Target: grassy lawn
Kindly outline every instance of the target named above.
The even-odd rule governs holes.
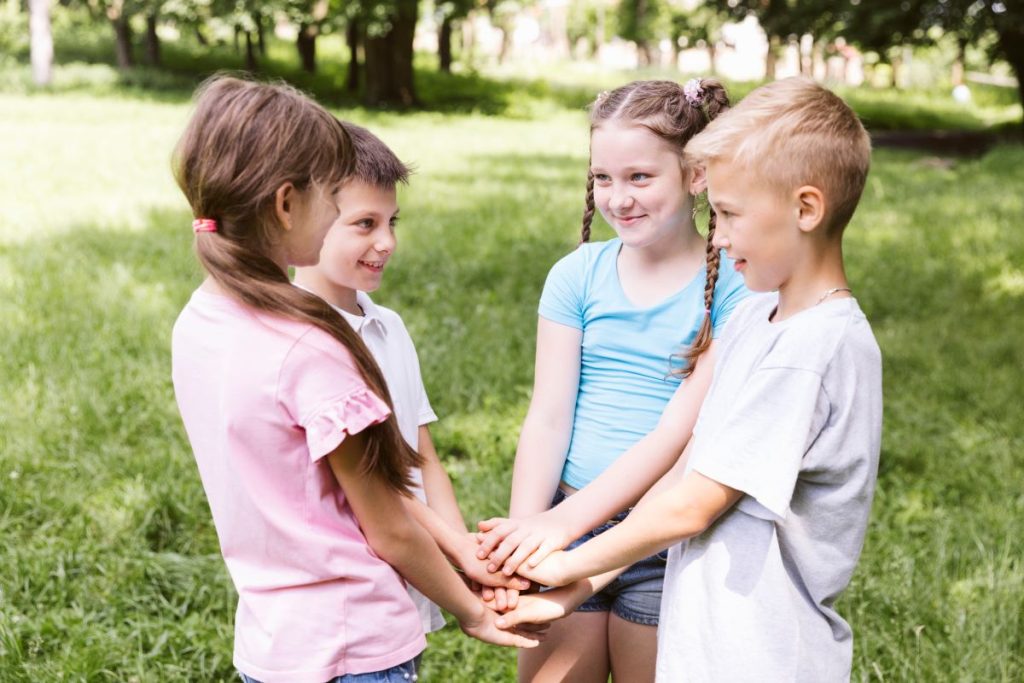
[[[167,170],[170,151],[188,113],[187,101],[113,85],[101,95],[74,87],[55,95],[0,94],[0,316],[4,321],[0,370],[0,567],[0,681],[231,681],[231,623],[235,599],[220,556],[201,486],[175,407],[169,376],[169,334],[174,318],[201,277],[191,253],[190,215]],[[855,681],[1014,681],[1024,679],[1024,407],[1020,385],[1024,356],[1024,197],[1024,147],[1005,145],[978,160],[953,160],[952,167],[915,153],[879,151],[847,244],[850,280],[877,333],[885,360],[885,429],[879,486],[864,556],[840,608],[855,628]],[[401,247],[377,299],[401,312],[418,344],[426,382],[439,416],[435,438],[469,520],[505,511],[517,430],[530,394],[536,302],[548,267],[573,246],[582,202],[587,139],[583,114],[554,104],[493,115],[433,111],[401,116],[345,109],[338,113],[372,127],[419,171],[402,194]],[[429,681],[512,681],[515,654],[476,644],[452,625],[432,638],[425,660]]]

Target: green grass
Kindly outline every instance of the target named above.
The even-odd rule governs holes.
[[[201,485],[174,404],[169,377],[169,328],[200,276],[191,253],[190,215],[167,170],[170,150],[188,114],[184,100],[115,85],[98,95],[87,88],[55,94],[0,94],[0,207],[0,317],[4,322],[0,375],[0,567],[0,681],[231,681],[231,623],[235,599],[219,553]],[[1012,681],[1024,679],[1024,446],[1020,370],[1024,363],[1024,236],[1021,232],[1024,147],[1003,145],[982,159],[956,161],[950,169],[913,153],[877,152],[865,198],[846,239],[850,278],[876,332],[885,357],[885,429],[878,491],[862,562],[839,607],[855,627],[855,681]],[[338,113],[370,126],[418,169],[402,201],[401,247],[377,299],[401,312],[418,344],[426,383],[442,420],[436,428],[438,446],[469,520],[505,511],[516,434],[530,394],[536,301],[547,269],[575,244],[588,146],[584,114],[554,106],[542,116],[423,112],[402,116],[350,109]],[[453,625],[431,638],[425,662],[431,681],[511,681],[515,655],[469,641]]]

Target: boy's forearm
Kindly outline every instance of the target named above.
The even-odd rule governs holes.
[[[424,425],[419,427],[419,451],[423,459],[423,465],[421,469],[423,480],[423,486],[427,501],[427,505],[446,523],[456,531],[464,533],[468,530],[457,502],[453,485],[440,460],[432,441],[428,427]]]
[[[691,473],[676,484],[645,500],[644,504],[635,508],[624,521],[565,555],[566,581],[574,581],[587,577],[597,576],[621,567],[625,567],[681,541],[701,533],[740,498],[741,492],[719,484],[697,473]]]
[[[404,498],[403,503],[411,516],[422,526],[449,560],[459,565],[464,552],[472,554],[475,550],[466,532],[460,533],[434,510],[415,497]]]
[[[559,506],[564,509],[557,519],[567,524],[573,537],[578,537],[610,517],[634,504],[680,460],[680,455],[690,440],[700,407],[710,385],[713,372],[715,348],[714,343],[702,355],[692,373],[678,389],[666,407],[656,428],[613,462],[600,476]]]

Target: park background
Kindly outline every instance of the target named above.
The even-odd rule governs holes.
[[[802,72],[836,89],[861,114],[876,143],[872,172],[846,241],[850,281],[876,332],[885,360],[885,426],[878,488],[862,561],[838,607],[855,629],[854,681],[1018,681],[1024,679],[1024,403],[1021,386],[1024,326],[1024,180],[1020,93],[1024,44],[1024,11],[1020,3],[965,0],[882,1],[674,0],[276,0],[262,4],[244,0],[0,0],[0,568],[0,681],[231,681],[231,625],[236,598],[222,562],[199,478],[176,411],[169,375],[169,328],[202,275],[191,254],[190,212],[169,174],[169,153],[186,120],[194,85],[218,69],[236,69],[293,82],[348,119],[370,127],[418,170],[401,198],[400,246],[376,299],[401,312],[418,344],[426,383],[439,416],[434,436],[469,522],[506,511],[514,446],[531,390],[536,304],[547,268],[575,246],[584,193],[588,138],[585,108],[597,92],[639,78],[719,74],[737,100],[762,81]],[[513,681],[514,653],[471,642],[453,623],[431,637],[424,664],[429,681]]]

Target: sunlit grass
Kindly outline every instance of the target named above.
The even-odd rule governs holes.
[[[0,317],[5,321],[0,370],[0,534],[0,680],[231,681],[231,624],[235,600],[219,552],[202,489],[175,408],[169,377],[169,327],[200,276],[191,253],[190,213],[169,175],[169,153],[189,110],[185,96],[165,102],[116,91],[103,94],[0,95],[0,207]],[[982,159],[929,160],[915,153],[876,152],[872,175],[846,244],[851,282],[874,325],[885,359],[885,436],[877,498],[862,562],[839,608],[855,626],[855,680],[916,681],[946,680],[1011,681],[1024,678],[1024,541],[1024,408],[1020,388],[1024,328],[1023,148],[1003,145]],[[587,154],[586,122],[582,110],[562,107],[541,118],[422,112],[403,116],[350,109],[338,113],[370,126],[418,169],[401,196],[400,249],[377,299],[400,310],[417,341],[428,388],[438,414],[437,441],[469,520],[505,510],[517,430],[529,399],[537,298],[548,267],[575,244]],[[511,681],[515,655],[474,643],[452,626],[432,637],[425,661],[431,681]]]

